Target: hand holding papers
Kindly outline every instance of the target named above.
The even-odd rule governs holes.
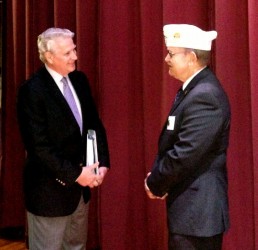
[[[97,143],[96,133],[95,130],[88,130],[87,139],[87,147],[86,151],[87,159],[87,166],[91,165],[97,162],[98,162],[98,158]],[[98,169],[97,167],[96,170],[96,174],[99,174]]]

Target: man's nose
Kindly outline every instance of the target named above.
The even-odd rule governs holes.
[[[74,50],[72,54],[72,59],[74,60],[78,60],[76,59],[78,58],[76,52]]]
[[[170,58],[169,54],[167,54],[165,58],[165,62],[168,62]]]

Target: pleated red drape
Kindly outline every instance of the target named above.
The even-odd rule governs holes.
[[[251,209],[251,218],[253,218],[251,230],[252,230],[250,234],[252,236],[251,240],[255,239],[254,245],[257,249],[258,245],[258,217],[257,219],[258,211],[258,153],[257,155],[258,149],[258,100],[257,102],[258,94],[258,86],[257,82],[258,76],[258,65],[257,61],[258,55],[258,47],[257,43],[258,31],[257,29],[258,25],[258,15],[257,17],[258,2],[254,0],[249,2],[248,9],[248,31],[249,29],[248,37],[249,37],[248,41],[249,49],[248,53],[249,57],[245,55],[249,60],[249,69],[250,75],[249,82],[250,90],[249,95],[250,104],[249,109],[251,109],[251,126],[252,130],[250,139],[250,134],[247,138],[251,140],[246,141],[247,144],[251,144],[252,146],[250,150],[251,151],[252,163],[250,168],[249,166],[249,170],[252,174],[251,179],[252,184],[250,194],[249,194],[251,202],[243,207],[253,204],[253,212]],[[237,217],[237,211],[236,214]]]
[[[228,161],[229,188],[231,227],[224,240],[223,249],[228,250],[242,249],[253,250],[258,249],[258,220],[256,215],[258,211],[258,158],[257,154],[258,144],[258,105],[257,101],[258,85],[257,47],[258,3],[254,0],[241,1],[201,0],[176,1],[172,0],[130,0],[126,1],[116,0],[78,0],[74,1],[64,0],[25,0],[21,1],[11,0],[5,1],[4,40],[2,126],[2,137],[3,153],[1,174],[0,227],[25,225],[22,191],[22,169],[24,158],[24,152],[17,126],[15,104],[17,89],[21,82],[40,66],[36,45],[37,36],[50,26],[65,27],[75,32],[78,55],[77,67],[88,75],[101,117],[106,127],[109,141],[112,168],[101,188],[94,190],[91,205],[88,249],[120,250],[167,250],[166,220],[165,205],[163,201],[149,201],[144,192],[143,181],[152,164],[156,152],[158,136],[179,84],[168,76],[167,69],[164,62],[165,52],[162,30],[163,25],[169,23],[190,23],[205,29],[215,29],[219,32],[214,47],[212,66],[227,92],[232,106],[232,125]]]
[[[255,134],[252,134],[252,127],[256,115],[252,110],[252,106],[251,99],[255,97],[258,93],[251,93],[251,86],[256,84],[257,78],[251,80],[251,74],[258,74],[253,70],[257,62],[257,52],[251,53],[250,49],[255,49],[250,47],[249,41],[254,38],[255,34],[250,32],[249,27],[253,27],[254,23],[248,9],[249,5],[253,1],[231,2],[225,1],[217,3],[216,8],[215,22],[219,35],[216,45],[216,66],[217,74],[224,84],[225,88],[229,95],[232,108],[232,118],[230,148],[228,154],[229,195],[230,201],[231,229],[228,234],[225,243],[229,249],[258,249],[258,242],[255,236],[258,228],[253,225],[256,221],[254,207],[258,201],[254,195],[257,190],[256,180],[254,174],[258,165],[252,160],[257,151],[252,142],[252,138],[255,138]],[[256,55],[256,61],[251,62],[249,55]],[[257,45],[251,44],[257,48]]]

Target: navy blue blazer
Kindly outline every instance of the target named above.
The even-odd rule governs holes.
[[[90,190],[88,186],[84,188],[75,182],[82,170],[82,166],[85,166],[86,158],[86,136],[88,129],[94,129],[96,132],[100,166],[104,166],[109,167],[109,154],[106,134],[105,129],[100,119],[92,97],[87,78],[81,71],[74,71],[68,75],[79,99],[82,111],[83,129],[82,136],[79,127],[67,103],[58,87],[44,66],[28,80],[19,89],[17,101],[17,108],[18,120],[21,134],[25,147],[27,155],[24,171],[24,189],[26,209],[32,213],[42,216],[63,216],[71,214],[77,208],[82,192],[86,203],[90,198]]]
[[[228,229],[229,225],[229,220],[228,207],[226,157],[229,140],[230,118],[230,107],[228,99],[216,76],[211,72],[209,68],[205,68],[193,78],[184,91],[184,93],[173,106],[169,114],[169,124],[166,122],[159,139],[158,149],[158,153],[153,166],[151,174],[147,180],[147,184],[153,194],[161,196],[168,192],[167,203],[167,211],[169,228],[170,232],[180,234],[207,237],[221,233]]]

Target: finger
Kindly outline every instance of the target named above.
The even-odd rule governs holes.
[[[102,180],[100,179],[97,180],[98,185],[101,185],[102,184]]]
[[[97,180],[95,180],[94,185],[96,187],[100,185],[99,181]]]
[[[97,165],[95,164],[93,164],[88,167],[92,170],[93,170],[97,168]]]
[[[93,164],[95,167],[95,168],[99,166],[99,162],[97,162]]]
[[[149,195],[149,198],[152,199],[157,199],[157,197],[153,195]]]

